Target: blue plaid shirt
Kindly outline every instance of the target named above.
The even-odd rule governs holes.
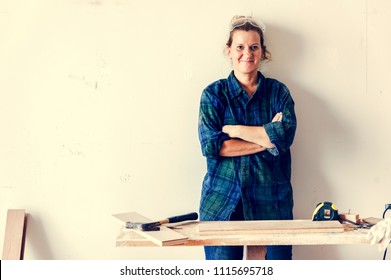
[[[207,159],[207,172],[203,181],[200,208],[200,220],[229,220],[231,214],[234,210],[241,197],[243,204],[244,216],[246,220],[276,220],[293,219],[293,196],[291,182],[291,160],[290,147],[293,142],[296,129],[296,118],[294,108],[294,102],[287,87],[279,81],[265,77],[258,71],[258,87],[251,99],[231,72],[228,78],[219,80],[206,87],[201,95],[198,130],[202,153]],[[264,126],[265,130],[275,147],[253,155],[234,157],[224,157],[218,155],[224,141],[230,139],[228,135],[222,132],[222,125]],[[282,122],[271,122],[274,115],[279,112],[283,113]]]

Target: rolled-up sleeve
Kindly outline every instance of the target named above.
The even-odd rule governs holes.
[[[224,106],[218,98],[206,89],[202,93],[201,97],[200,106],[198,125],[198,129],[199,139],[201,144],[201,148],[203,156],[208,157],[215,158],[219,157],[219,153],[221,148],[224,141],[229,139],[228,135],[222,132],[222,123]]]
[[[283,116],[281,122],[271,122],[264,125],[267,134],[270,140],[274,145],[275,147],[267,150],[273,155],[277,156],[281,153],[286,152],[291,146],[293,142],[296,130],[297,124],[295,112],[294,107],[294,102],[290,94],[288,89],[283,85],[278,92],[278,101],[275,102],[276,106],[277,107],[273,110],[277,112],[282,112]]]

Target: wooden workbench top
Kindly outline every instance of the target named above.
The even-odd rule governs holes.
[[[225,245],[310,245],[363,244],[371,243],[366,237],[369,229],[355,229],[347,225],[341,225],[341,230],[325,231],[321,231],[308,228],[288,230],[285,225],[285,230],[277,229],[277,231],[269,228],[268,230],[250,230],[246,229],[242,231],[224,229],[224,224],[230,222],[186,222],[188,223],[175,224],[169,225],[172,229],[188,238],[183,244],[173,246],[202,246]],[[122,227],[116,240],[116,246],[122,247],[127,246],[158,246],[133,230]],[[242,224],[235,223],[236,226],[241,225],[245,228],[249,224],[248,221],[241,221]],[[222,230],[216,230],[205,233],[211,227],[217,226]],[[300,220],[301,224],[309,224],[313,222],[305,220]],[[299,223],[291,220],[292,225]],[[271,224],[275,221],[267,221]]]

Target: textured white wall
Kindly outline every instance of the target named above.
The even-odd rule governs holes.
[[[115,240],[120,227],[110,214],[134,211],[155,219],[197,210],[205,164],[199,148],[197,129],[199,99],[202,89],[213,80],[228,76],[230,63],[223,53],[229,19],[236,14],[255,15],[267,24],[267,42],[274,59],[264,67],[264,73],[287,84],[297,104],[298,126],[297,135],[293,148],[293,178],[296,218],[309,219],[317,202],[332,200],[342,212],[350,210],[363,216],[381,216],[385,203],[391,203],[391,149],[389,143],[391,124],[388,114],[391,101],[391,87],[388,81],[391,43],[390,31],[391,2],[384,0],[307,0],[285,1],[281,0],[209,1],[152,0],[147,1],[104,0],[87,1],[46,0],[24,1],[0,1],[0,241],[4,238],[6,210],[10,208],[25,208],[31,215],[28,227],[25,259],[203,259],[203,248],[115,248]],[[380,259],[381,255],[374,246],[298,246],[294,248],[294,259]]]

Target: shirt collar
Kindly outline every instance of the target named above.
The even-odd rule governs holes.
[[[231,71],[231,72],[227,79],[228,83],[228,95],[231,100],[239,95],[243,94],[244,90],[237,79],[234,74],[234,71]],[[254,94],[254,95],[258,93],[257,92],[261,90],[261,84],[264,78],[264,77],[261,72],[258,71],[258,85],[255,93]]]

